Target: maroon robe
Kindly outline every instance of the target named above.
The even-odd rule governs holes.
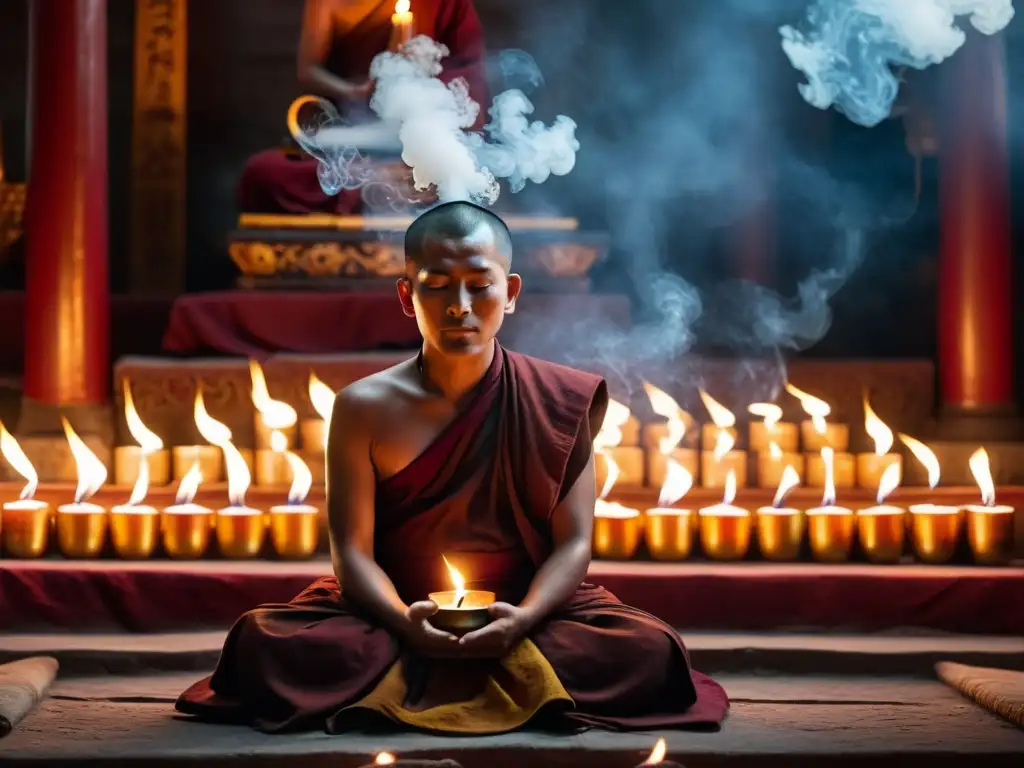
[[[361,205],[361,190],[343,190],[333,197],[324,193],[317,177],[317,160],[299,151],[274,148],[261,152],[249,159],[242,173],[238,188],[239,205],[242,213],[287,214],[321,213],[336,214],[358,213]],[[461,76],[466,79],[471,95],[481,106],[478,128],[487,118],[488,98],[483,61],[484,53],[483,32],[472,0],[410,0],[416,33],[426,35],[448,47],[450,54],[441,62],[443,69],[440,77],[445,83]],[[388,49],[394,0],[382,0],[369,14],[341,37],[334,40],[323,64],[325,69],[341,78],[362,81],[367,77],[373,57]]]
[[[493,363],[464,412],[410,465],[378,485],[376,496],[374,556],[406,603],[423,600],[427,593],[451,588],[441,554],[470,579],[468,588],[495,590],[500,601],[520,602],[536,572],[552,550],[550,516],[585,468],[608,401],[605,383],[598,377],[498,348]],[[402,642],[341,593],[335,577],[323,577],[287,605],[266,605],[243,615],[231,631],[215,672],[182,694],[176,708],[207,719],[248,722],[265,731],[324,728],[335,733],[348,725],[337,713],[369,693],[404,652]],[[551,666],[575,705],[556,714],[562,725],[626,730],[717,725],[729,706],[725,691],[706,676],[690,671],[683,643],[672,627],[644,612],[623,604],[603,587],[583,583],[568,601],[528,635]]]

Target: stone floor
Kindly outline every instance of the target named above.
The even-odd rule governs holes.
[[[332,737],[320,733],[271,737],[240,727],[193,724],[174,715],[171,702],[195,675],[174,675],[64,679],[55,684],[51,697],[0,745],[0,765],[50,766],[93,765],[244,765],[349,768],[370,763],[375,752],[384,750],[409,757],[453,757],[465,767],[582,766],[589,768],[628,768],[642,762],[659,734],[619,734],[592,732],[571,736],[524,733],[482,738],[447,738],[419,735],[356,734]],[[731,714],[718,733],[666,732],[670,757],[688,766],[807,766],[895,765],[1018,766],[1024,750],[1024,732],[998,719],[937,682],[911,678],[724,675],[719,678],[734,699]]]

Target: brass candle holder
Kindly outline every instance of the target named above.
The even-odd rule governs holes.
[[[215,518],[213,510],[197,504],[187,502],[170,506],[162,511],[160,521],[164,550],[171,559],[180,560],[193,560],[201,558],[208,549]]]
[[[278,557],[285,559],[309,559],[318,551],[320,531],[320,517],[318,508],[305,504],[289,504],[270,507],[270,537],[273,548]]]
[[[138,560],[149,558],[156,549],[160,538],[160,513],[151,506],[139,504],[135,505],[128,504],[116,506],[111,509],[109,521],[112,545],[117,556],[123,559]]]
[[[698,510],[699,526],[701,544],[705,554],[711,559],[718,561],[735,561],[744,559],[749,551],[752,529],[752,517],[749,511],[729,504],[720,504]]]
[[[1013,559],[1015,543],[1014,530],[1014,517],[1015,511],[1013,507],[1002,505],[967,505],[965,509],[967,517],[967,536],[974,561],[979,564],[990,565],[1006,565]]]
[[[691,510],[658,507],[647,510],[643,527],[644,537],[647,549],[653,559],[663,561],[676,561],[688,559],[692,553],[695,529],[695,517]]]
[[[44,556],[48,548],[52,524],[50,506],[44,502],[33,499],[24,499],[5,503],[0,516],[2,523],[0,556],[24,559],[32,559]]]
[[[216,537],[220,554],[229,559],[253,559],[259,555],[263,547],[266,536],[267,523],[263,513],[259,510],[243,506],[231,506],[220,510],[216,514]]]
[[[906,525],[905,520],[905,509],[889,505],[877,505],[860,510],[856,514],[858,538],[861,549],[868,560],[876,564],[891,564],[898,563],[902,557],[905,546]]]
[[[920,561],[931,564],[940,564],[948,562],[955,554],[959,544],[963,521],[963,514],[959,507],[930,504],[919,504],[910,506],[912,539],[915,554]]]
[[[766,559],[772,561],[793,561],[799,558],[805,530],[805,516],[797,509],[786,507],[762,507],[757,510],[756,520],[758,545],[761,555]]]
[[[495,602],[496,596],[494,592],[479,590],[452,590],[430,593],[427,597],[438,606],[437,612],[430,617],[429,621],[436,628],[458,635],[464,634],[486,626],[490,621],[488,607]]]
[[[598,499],[593,524],[593,552],[595,556],[604,559],[614,559],[623,560],[632,558],[635,554],[641,539],[643,524],[643,518],[638,510],[625,507],[620,504]]]
[[[56,519],[58,547],[63,556],[70,559],[94,559],[100,555],[106,542],[108,523],[108,512],[101,506],[85,502],[79,502],[58,506]]]
[[[815,560],[821,562],[844,562],[849,559],[853,546],[856,523],[853,511],[847,508],[830,505],[811,509],[807,511],[808,538],[812,555]]]

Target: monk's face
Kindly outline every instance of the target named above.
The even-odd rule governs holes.
[[[509,261],[496,247],[489,229],[482,226],[478,235],[456,240],[425,239],[421,255],[407,265],[407,275],[397,285],[405,314],[416,319],[420,332],[427,343],[445,353],[455,355],[472,355],[486,350],[500,329],[505,314],[512,311],[521,288],[521,277],[508,271]]]

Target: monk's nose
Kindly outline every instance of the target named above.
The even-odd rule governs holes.
[[[464,287],[460,287],[456,296],[452,297],[453,301],[449,304],[448,311],[449,317],[456,318],[463,318],[470,314],[471,310],[471,303],[469,293]]]

